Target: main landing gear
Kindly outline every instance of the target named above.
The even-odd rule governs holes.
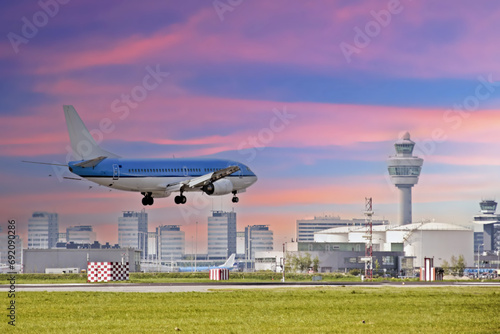
[[[153,205],[154,201],[153,197],[151,192],[147,192],[149,193],[140,193],[144,195],[144,196],[142,200],[142,204],[145,206],[149,205]]]
[[[177,196],[175,196],[174,200],[175,204],[185,204],[187,202],[187,198],[182,194],[182,191],[181,194]]]
[[[237,192],[235,191],[233,191],[233,196],[232,201],[233,203],[237,203],[239,202],[239,198],[236,196]]]

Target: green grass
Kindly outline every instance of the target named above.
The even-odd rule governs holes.
[[[318,287],[305,289],[287,288],[252,290],[219,291],[207,293],[123,293],[81,292],[16,292],[17,318],[16,332],[23,333],[173,333],[176,326],[186,333],[408,333],[500,333],[500,318],[497,313],[500,306],[500,289],[489,287],[430,287],[420,288],[398,287],[371,288],[335,287]],[[0,333],[15,332],[7,324],[6,317],[1,315]]]
[[[209,282],[209,272],[201,272],[199,273],[131,273],[129,283],[172,283],[176,282],[180,283],[193,282]],[[16,276],[16,284],[49,284],[72,283],[86,283],[86,274],[20,274]],[[230,272],[230,282],[279,282],[281,279],[281,274],[266,272],[248,273]],[[333,274],[321,274],[323,282],[329,282],[334,281],[341,282],[350,282],[354,281],[359,282],[360,278],[355,276],[331,273]],[[312,280],[312,275],[306,274],[287,274],[286,277],[287,282],[303,282]],[[0,274],[0,284],[8,284],[9,275],[5,274]],[[374,281],[382,281],[382,279],[377,279]]]

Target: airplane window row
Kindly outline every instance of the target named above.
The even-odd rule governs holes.
[[[201,172],[201,169],[197,168],[167,168],[163,169],[128,169],[128,172],[178,172],[182,172],[186,171],[191,172]],[[214,172],[220,169],[210,168],[205,168],[204,171],[207,172]]]
[[[185,171],[185,169],[173,168],[170,168],[166,169],[128,169],[129,172],[172,172],[181,172]],[[200,169],[190,168],[186,170],[190,172],[202,171]]]

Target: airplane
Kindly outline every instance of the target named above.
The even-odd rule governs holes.
[[[69,162],[67,166],[72,173],[97,184],[114,189],[141,193],[143,195],[142,202],[144,206],[153,205],[155,198],[169,197],[174,191],[179,193],[174,199],[175,204],[185,204],[187,200],[184,194],[191,192],[200,192],[212,196],[233,194],[232,202],[236,204],[239,200],[237,194],[243,192],[257,181],[257,177],[248,166],[236,161],[219,159],[201,158],[130,159],[121,157],[103,149],[96,143],[78,114],[72,105],[64,105],[63,107],[72,149],[72,155],[79,160]]]
[[[232,270],[237,268],[237,262],[235,262],[235,254],[232,254],[226,261],[223,265],[219,266],[207,266],[187,267],[179,267],[179,272],[195,272],[208,271],[211,269],[219,269],[217,268]]]

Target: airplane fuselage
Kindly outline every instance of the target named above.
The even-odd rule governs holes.
[[[256,175],[245,165],[236,161],[220,159],[199,158],[181,159],[125,159],[100,147],[96,142],[72,105],[64,105],[63,108],[71,144],[72,154],[76,161],[69,162],[68,167],[71,172],[94,183],[114,189],[135,192],[140,192],[143,196],[142,205],[153,205],[155,198],[166,197],[175,192],[179,193],[174,199],[175,204],[184,204],[188,201],[185,192],[202,192],[208,195],[222,195],[233,194],[232,203],[238,203],[239,199],[237,195],[257,181]]]
[[[258,180],[256,175],[245,165],[235,161],[219,159],[182,159],[178,158],[168,159],[137,159],[107,158],[93,167],[85,167],[75,166],[82,161],[72,161],[68,165],[71,172],[94,183],[114,189],[136,192],[151,193],[151,197],[167,197],[173,192],[168,190],[168,185],[175,184],[221,170],[230,166],[238,166],[240,170],[224,178],[231,182],[232,188],[229,193],[242,192]],[[184,191],[201,191],[200,187],[191,189],[186,187]]]

